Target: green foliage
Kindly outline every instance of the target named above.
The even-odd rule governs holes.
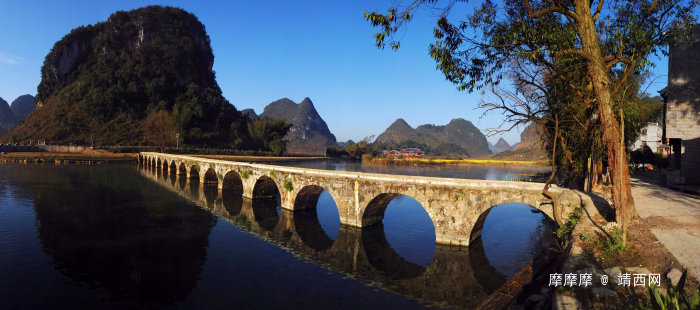
[[[216,168],[215,164],[214,163],[210,163],[209,165],[209,169],[210,168],[215,170]]]
[[[271,177],[275,177],[275,172],[276,171],[272,170],[270,171],[269,172],[269,176]]]
[[[248,140],[244,139],[243,142],[244,148],[255,150],[270,150],[274,145],[275,151],[282,153],[286,146],[285,141],[281,140],[288,132],[292,125],[285,120],[271,119],[264,120],[254,119],[247,123]]]
[[[219,180],[223,180],[224,178],[224,176],[222,174],[218,173],[217,172],[217,177]]]
[[[241,178],[243,179],[247,179],[252,173],[252,171],[250,170],[245,170],[241,172]]]
[[[659,166],[664,168],[668,167],[669,162],[669,158],[665,156],[662,152],[655,152],[654,155],[654,163]]]
[[[283,140],[278,137],[277,136],[274,140],[269,143],[269,147],[273,154],[279,156],[283,155],[285,151],[286,147],[286,141]]]
[[[200,172],[200,168],[198,164],[195,164],[193,167],[193,169],[197,171],[198,172]]]
[[[559,252],[563,251],[567,248],[570,243],[571,238],[571,234],[582,214],[585,204],[582,204],[582,206],[576,208],[570,213],[569,218],[566,223],[562,225],[554,232],[555,238],[555,242],[556,248],[551,249]]]
[[[373,136],[366,137],[361,141],[359,143],[351,144],[347,146],[346,145],[346,150],[349,155],[355,157],[361,157],[364,155],[362,154],[367,154],[371,153],[370,146],[370,141],[374,138],[374,134]]]
[[[434,29],[434,36],[438,41],[430,45],[430,56],[436,61],[438,70],[442,72],[447,80],[457,85],[459,90],[478,90],[485,86],[496,85],[513,68],[509,65],[513,62],[537,64],[547,59],[583,58],[610,65],[609,70],[622,60],[634,62],[637,70],[647,70],[654,66],[646,59],[652,55],[666,54],[666,48],[676,36],[687,36],[691,29],[687,25],[696,21],[693,11],[697,3],[689,0],[657,5],[656,0],[647,0],[634,2],[615,0],[606,3],[611,9],[582,12],[575,7],[582,5],[593,8],[602,1],[594,1],[581,4],[579,0],[564,2],[507,0],[502,2],[488,1],[479,3],[465,19],[457,21],[447,19],[454,3],[443,8],[432,1],[417,1],[407,5],[398,2],[385,13],[365,12],[364,18],[381,31],[374,34],[376,46],[383,49],[387,43],[396,51],[401,45],[393,36],[403,33],[413,14],[422,6],[435,11],[435,16],[440,16]],[[586,34],[579,24],[590,20],[594,22],[595,31],[593,35]],[[601,54],[593,55],[583,46],[588,43],[599,44]],[[613,62],[595,58],[613,56]]]
[[[603,249],[604,254],[607,256],[613,256],[625,250],[625,246],[622,240],[622,233],[618,227],[614,226],[611,233],[611,236],[607,236],[603,238],[598,239],[597,242]]]
[[[652,310],[700,310],[700,291],[696,289],[696,290],[690,297],[688,291],[684,287],[687,276],[687,269],[684,269],[683,273],[676,286],[673,286],[673,284],[669,278],[666,279],[667,283],[667,294],[659,292],[656,284],[652,284],[648,287],[647,296],[647,300],[644,301],[640,300],[639,305],[636,309]]]
[[[229,129],[232,123],[241,121],[242,116],[222,95],[211,67],[214,60],[210,40],[202,23],[192,14],[175,7],[149,6],[126,12],[120,11],[112,14],[106,22],[76,28],[57,42],[47,56],[41,69],[42,79],[38,87],[37,101],[64,111],[55,115],[58,122],[55,139],[65,139],[72,136],[79,136],[86,119],[95,119],[99,129],[97,140],[103,143],[138,143],[138,135],[139,123],[150,113],[164,109],[173,115],[185,141],[192,144],[213,146],[228,145],[230,137]],[[125,115],[129,123],[136,126],[107,127],[109,123],[120,115]],[[75,58],[65,59],[66,53]]]
[[[288,191],[292,191],[293,189],[293,185],[291,180],[286,179],[283,184],[283,188]]]
[[[593,240],[593,237],[591,233],[589,232],[583,232],[585,233],[581,234],[581,240],[585,242],[589,242]]]
[[[578,222],[583,212],[583,207],[576,207],[569,217],[568,221],[563,225],[558,228],[555,234],[556,234],[557,238],[561,240],[565,239],[565,237],[569,237],[574,228]]]

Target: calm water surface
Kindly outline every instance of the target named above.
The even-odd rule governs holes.
[[[522,204],[499,205],[490,210],[480,239],[466,249],[436,245],[433,224],[421,205],[409,196],[398,196],[389,204],[382,224],[360,230],[341,226],[333,198],[324,190],[315,209],[294,213],[279,208],[279,200],[252,200],[242,199],[240,191],[223,191],[151,169],[129,165],[94,165],[0,164],[0,309],[57,309],[61,308],[124,309],[321,309],[393,308],[418,309],[442,306],[469,309],[479,303],[549,244],[551,231],[543,215]],[[513,172],[473,166],[470,172],[408,168],[403,173],[458,177],[477,174],[495,179]],[[321,163],[338,170],[367,169],[360,166],[341,163]]]
[[[519,179],[523,181],[529,181],[531,175],[539,173],[551,172],[551,167],[535,166],[517,166],[513,165],[503,166],[472,165],[399,166],[389,165],[364,164],[357,160],[331,159],[329,160],[289,162],[277,162],[273,165],[289,166],[315,169],[345,171],[403,175],[408,175],[453,178],[509,181]]]

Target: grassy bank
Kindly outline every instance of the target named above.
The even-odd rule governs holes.
[[[363,157],[362,162],[370,164],[387,165],[412,166],[415,165],[497,165],[501,166],[508,165],[538,165],[545,166],[549,164],[545,161],[521,161],[503,160],[481,159],[402,159],[390,158],[370,157],[372,158]]]

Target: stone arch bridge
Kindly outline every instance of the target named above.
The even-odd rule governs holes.
[[[552,218],[552,204],[542,193],[543,184],[537,183],[459,179],[324,170],[257,164],[220,160],[191,156],[146,152],[139,154],[139,162],[206,184],[215,185],[222,189],[242,189],[243,197],[251,199],[273,199],[279,191],[282,209],[293,211],[315,208],[319,196],[325,188],[335,201],[342,225],[364,228],[381,222],[389,202],[398,195],[407,195],[418,201],[428,213],[434,225],[437,243],[460,246],[468,246],[470,241],[480,236],[482,227],[489,210],[499,204],[517,202],[525,203],[535,207]],[[569,189],[553,188],[549,191],[556,195],[565,215],[581,204],[580,196]]]

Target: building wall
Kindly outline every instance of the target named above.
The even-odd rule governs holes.
[[[686,183],[691,184],[700,184],[700,26],[695,26],[694,33],[689,39],[677,39],[677,44],[670,46],[667,105],[666,110],[666,137],[670,139],[682,139],[682,144],[685,150],[681,157],[681,174],[684,174]]]
[[[662,130],[661,126],[657,123],[650,123],[642,129],[642,134],[646,129],[646,135],[640,134],[634,144],[634,149],[640,149],[645,144],[642,142],[646,142],[646,146],[647,144],[653,152],[659,152],[658,148],[661,144],[662,134]]]

